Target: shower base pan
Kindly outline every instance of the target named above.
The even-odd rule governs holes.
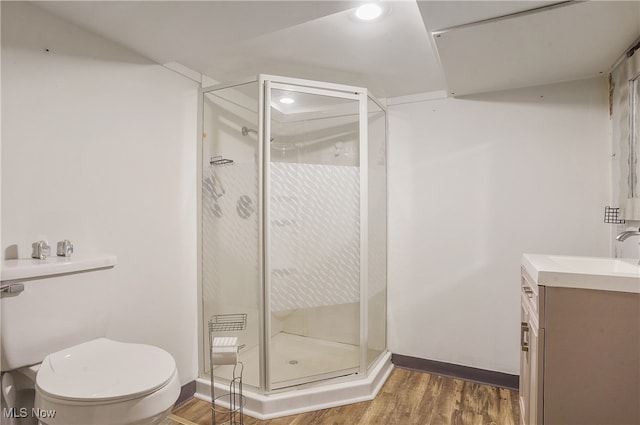
[[[245,367],[243,377],[246,402],[244,413],[258,419],[264,420],[370,400],[374,398],[392,370],[391,353],[386,352],[377,361],[367,377],[354,374],[281,389],[268,395],[260,394],[253,390],[259,383],[257,360],[258,352],[257,347],[240,354]],[[287,334],[277,334],[272,341],[273,353],[283,360],[274,364],[271,371],[274,381],[295,379],[299,376],[317,375],[326,371],[357,366],[358,362],[358,349],[352,345],[335,343]],[[201,377],[196,380],[196,397],[206,401],[211,401],[209,377]],[[220,378],[216,383],[216,395],[228,392],[228,384]],[[326,355],[328,349],[331,355],[319,359],[318,354],[323,351]],[[226,370],[216,372],[216,376],[226,375]],[[316,349],[318,344],[322,345],[323,350]]]

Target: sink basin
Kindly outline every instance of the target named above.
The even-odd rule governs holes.
[[[640,293],[640,267],[637,259],[627,259],[550,255],[524,254],[522,261],[523,266],[529,274],[539,285],[590,289],[614,291]]]
[[[560,267],[585,273],[604,275],[630,275],[633,277],[640,277],[640,267],[637,260],[633,259],[621,259],[594,257],[582,257],[560,256],[551,255],[547,257]]]

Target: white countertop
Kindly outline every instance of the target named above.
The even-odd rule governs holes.
[[[117,257],[114,255],[97,255],[93,256],[74,255],[67,257],[50,256],[43,260],[30,258],[20,259],[3,260],[0,276],[1,282],[25,279],[44,278],[55,275],[88,271],[98,269],[113,267],[117,264]]]
[[[538,285],[553,287],[563,287],[634,293],[640,293],[640,267],[637,259],[623,259],[596,257],[585,257],[535,254],[523,254],[522,264],[531,277],[535,280]]]

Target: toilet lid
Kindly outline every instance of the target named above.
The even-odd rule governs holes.
[[[171,355],[160,348],[148,345],[116,342],[105,338],[100,338],[50,354],[44,359],[36,378],[37,389],[43,394],[54,398],[75,401],[87,401],[92,402],[134,398],[148,394],[164,386],[172,377],[176,369],[175,362]]]

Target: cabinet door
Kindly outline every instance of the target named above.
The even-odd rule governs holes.
[[[541,407],[540,403],[541,397],[540,390],[542,389],[539,377],[541,372],[540,368],[542,364],[540,346],[540,332],[544,332],[539,327],[536,315],[531,310],[524,296],[523,298],[521,308],[520,375],[520,392],[519,397],[521,413],[521,419],[520,421],[522,425],[537,425],[542,423],[542,415],[538,413]]]
[[[528,325],[529,327],[529,313],[523,300],[521,304],[521,315],[520,358],[520,369],[519,392],[520,416],[520,425],[529,425],[530,399],[530,395],[529,391],[530,385],[530,355],[527,347],[525,347],[525,341]]]
[[[538,367],[541,363],[538,358],[542,354],[539,350],[539,340],[538,325],[534,320],[530,320],[528,324],[528,351],[529,361],[528,396],[529,400],[528,425],[535,425],[542,424],[542,415],[538,416],[539,405],[538,405],[541,400],[539,396],[539,384],[541,384],[538,379],[539,373]]]

